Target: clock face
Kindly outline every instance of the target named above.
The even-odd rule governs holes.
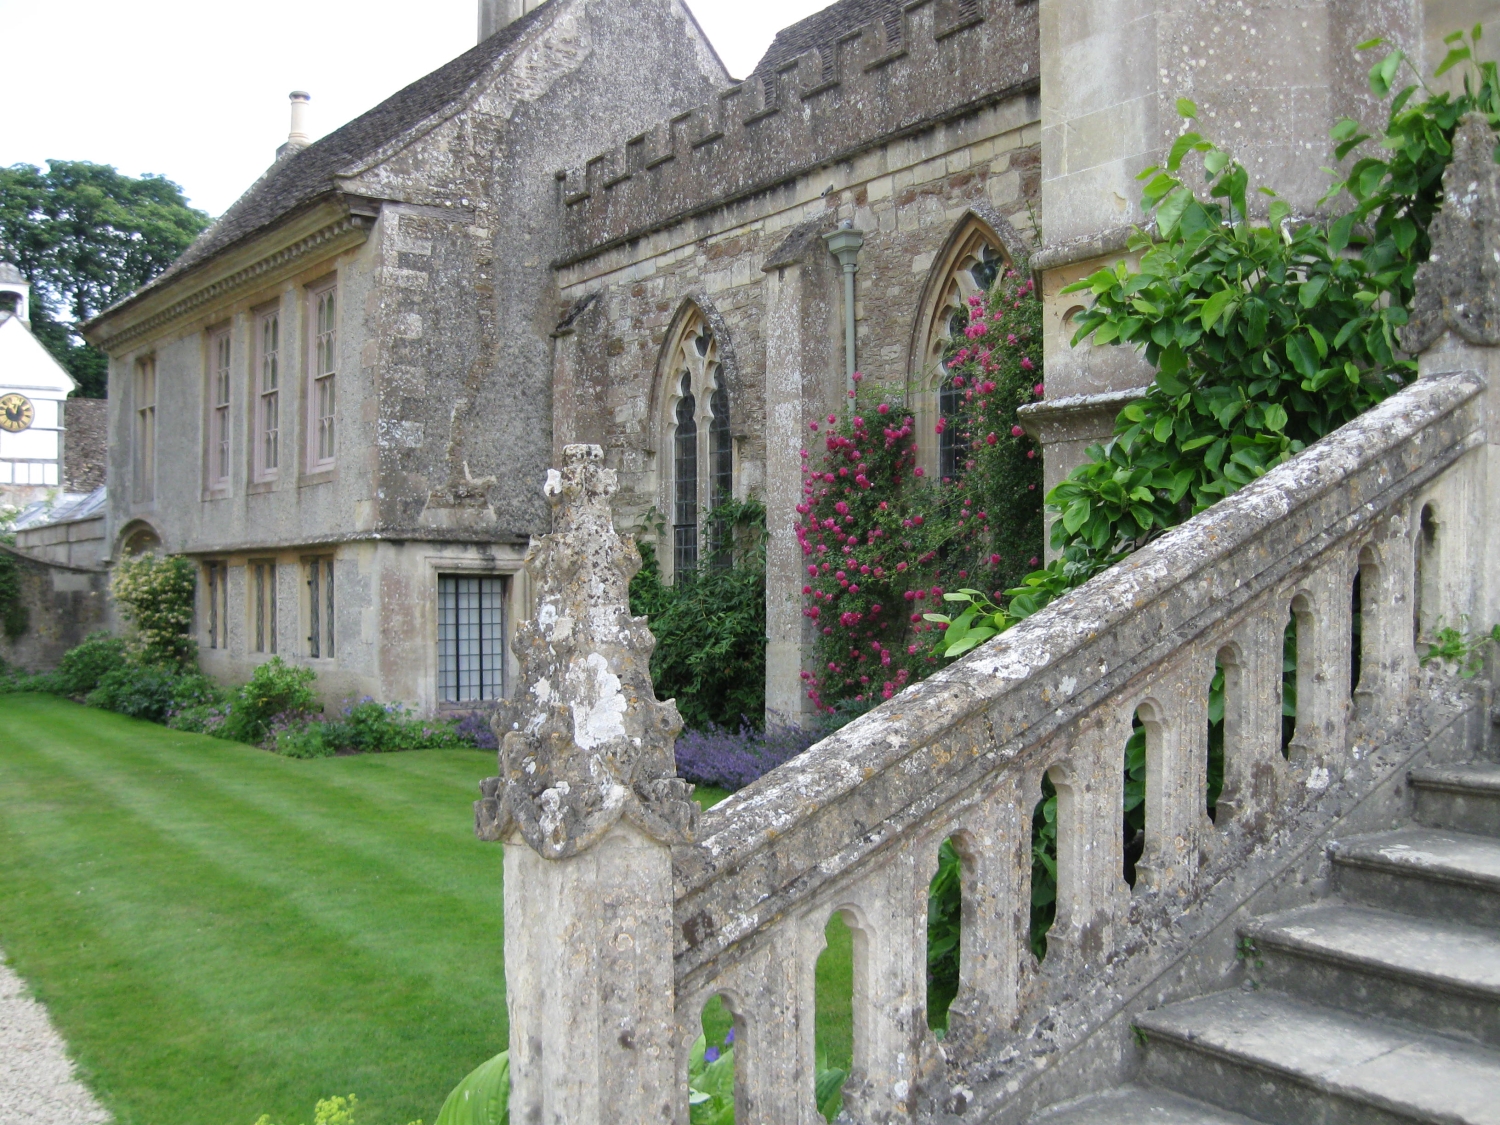
[[[13,433],[24,431],[32,425],[34,418],[33,404],[21,394],[11,393],[0,397],[0,429]]]

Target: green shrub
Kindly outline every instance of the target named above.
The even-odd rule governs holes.
[[[311,687],[317,674],[310,668],[287,664],[278,655],[257,666],[250,680],[234,694],[224,726],[223,737],[258,745],[271,736],[273,723],[281,716],[288,722],[294,722],[316,710],[319,706]]]
[[[380,753],[421,749],[448,748],[473,744],[472,738],[461,734],[453,721],[442,719],[424,720],[400,703],[382,704],[368,697],[346,702],[336,717],[314,722],[286,715],[272,727],[271,742],[277,752],[293,758],[320,758],[342,752],[357,753]]]
[[[276,729],[272,734],[268,745],[277,753],[293,759],[317,759],[335,755],[339,749],[327,736],[327,724],[319,722],[308,722]]]
[[[766,648],[764,509],[757,501],[723,505],[708,517],[733,525],[737,542],[731,566],[707,565],[697,572],[677,576],[674,586],[664,585],[652,543],[639,543],[644,563],[630,585],[631,614],[647,617],[656,642],[650,666],[657,697],[674,698],[687,728],[700,730],[715,726],[737,730],[745,719],[759,727],[763,721]]]
[[[135,629],[130,648],[147,664],[187,664],[195,657],[196,646],[190,634],[193,619],[196,570],[193,562],[182,556],[159,557],[148,555],[121,561],[116,566],[111,585],[113,595],[123,614]]]
[[[65,694],[61,681],[57,673],[29,674],[20,669],[14,669],[0,673],[0,694],[25,693]]]
[[[70,650],[62,658],[56,672],[64,694],[77,697],[86,696],[97,688],[105,675],[122,667],[126,660],[126,646],[124,641],[104,632],[96,632],[87,637],[82,643]]]
[[[224,692],[206,677],[196,672],[186,672],[176,665],[142,663],[131,660],[105,674],[85,699],[87,705],[162,724],[175,712],[221,700]]]

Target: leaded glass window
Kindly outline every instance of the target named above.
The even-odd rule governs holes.
[[[210,488],[223,488],[229,486],[230,464],[231,337],[227,329],[214,334],[210,342],[211,375],[210,382],[212,412],[210,424],[208,457]]]
[[[332,659],[335,654],[335,605],[334,562],[333,558],[315,558],[307,561],[308,615],[309,626],[308,643],[308,654],[310,658]]]
[[[277,612],[276,565],[274,561],[258,561],[251,564],[253,576],[252,607],[255,652],[273,654],[277,653]]]
[[[943,424],[943,431],[938,435],[939,449],[939,477],[950,481],[958,476],[960,460],[964,453],[965,445],[960,429],[960,414],[963,403],[963,393],[952,377],[943,382],[939,396],[939,414]]]
[[[698,558],[698,446],[696,412],[696,399],[692,392],[690,375],[684,372],[680,386],[680,397],[677,404],[673,462],[674,468],[674,504],[673,508],[674,566],[676,573],[683,574],[696,570]]]
[[[207,603],[207,631],[209,648],[222,650],[228,647],[228,603],[227,564],[223,562],[210,562],[205,564]]]
[[[279,311],[272,311],[262,316],[257,323],[257,345],[255,475],[257,480],[273,480],[279,467],[279,426],[280,355]]]
[[[714,565],[728,565],[728,536],[708,519],[714,509],[734,497],[734,446],[731,428],[731,404],[720,356],[720,344],[703,314],[694,306],[683,319],[673,345],[668,351],[667,386],[662,418],[664,448],[669,451],[669,470],[662,482],[661,509],[671,514],[672,540],[670,556],[663,556],[664,570],[669,557],[673,575],[696,572],[705,548]]]
[[[716,387],[710,399],[711,418],[709,430],[710,511],[733,499],[733,454],[728,391],[722,387]],[[712,565],[725,568],[733,563],[729,531],[722,520],[713,520],[710,526]]]
[[[439,575],[438,681],[439,697],[445,702],[474,702],[499,699],[504,696],[506,609],[506,580],[501,577],[485,576]]]
[[[923,390],[915,402],[919,423],[919,457],[926,473],[953,480],[962,469],[965,450],[960,417],[964,402],[964,390],[954,385],[946,366],[956,350],[967,342],[964,334],[971,321],[971,298],[984,298],[1009,264],[995,231],[973,214],[957,228],[942,259],[936,265],[927,291],[929,303],[918,328],[927,335],[913,361],[920,360],[920,384]]]
[[[336,451],[336,374],[337,361],[336,288],[328,287],[311,294],[313,331],[311,354],[311,431],[309,437],[309,463],[316,468],[326,467],[334,463]]]

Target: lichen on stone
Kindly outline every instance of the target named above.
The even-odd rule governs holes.
[[[535,616],[517,627],[514,646],[524,688],[498,708],[493,723],[500,746],[500,775],[481,784],[482,799],[476,803],[476,832],[482,839],[503,840],[517,832],[544,858],[564,858],[589,848],[622,817],[662,843],[686,843],[692,838],[698,816],[690,785],[675,776],[674,746],[682,724],[674,701],[657,701],[648,668],[655,642],[644,619],[630,616],[627,585],[642,563],[634,543],[614,530],[610,501],[617,488],[616,472],[603,466],[599,445],[565,446],[563,468],[550,470],[543,491],[553,510],[553,532],[534,542],[524,563],[537,588]]]

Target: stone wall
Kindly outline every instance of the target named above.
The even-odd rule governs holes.
[[[856,298],[858,366],[870,378],[899,392],[920,372],[920,343],[913,340],[933,268],[954,230],[971,214],[998,228],[1016,257],[1029,250],[1039,178],[1034,99],[1020,96],[950,127],[872,149],[850,164],[802,177],[782,191],[664,231],[629,248],[609,250],[560,271],[561,293],[574,303],[561,332],[554,453],[575,440],[599,443],[621,475],[620,518],[628,525],[657,501],[653,435],[662,351],[685,302],[693,302],[720,321],[733,358],[733,399],[742,495],[763,488],[766,412],[777,404],[765,401],[767,276],[795,251],[799,261],[830,262],[825,331],[830,346],[820,370],[807,372],[824,407],[840,409],[843,383],[840,274],[819,237],[846,219],[864,231]]]
[[[107,413],[107,400],[80,398],[75,396],[64,402],[63,487],[66,492],[89,493],[104,485],[106,480]]]
[[[0,544],[0,553],[13,560],[20,574],[23,604],[27,612],[27,628],[21,636],[13,639],[0,634],[0,659],[7,665],[35,672],[52,670],[66,651],[81,642],[89,633],[110,628],[111,604],[108,593],[108,573],[102,570],[68,566],[44,562]]]

